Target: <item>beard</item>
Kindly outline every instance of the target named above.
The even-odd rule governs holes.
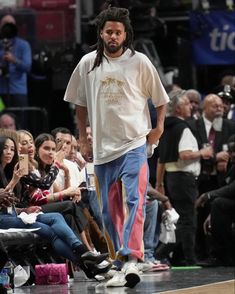
[[[122,44],[116,45],[109,45],[108,43],[104,43],[104,47],[107,52],[111,54],[117,53],[119,50],[123,48],[123,46],[124,42],[120,43]]]
[[[222,130],[223,119],[222,116],[219,116],[214,119],[212,125],[213,123],[213,129],[214,127],[215,131],[217,131],[221,132]]]

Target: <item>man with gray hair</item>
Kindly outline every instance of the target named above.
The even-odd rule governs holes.
[[[198,193],[196,179],[200,172],[200,159],[212,156],[212,148],[209,147],[198,150],[198,146],[197,141],[190,129],[186,121],[187,118],[191,116],[191,109],[192,107],[189,100],[186,95],[186,91],[180,90],[169,93],[170,101],[167,106],[167,117],[165,121],[165,131],[159,142],[159,163],[165,166],[166,176],[166,183],[169,198],[173,206],[180,216],[176,229],[176,244],[174,245],[174,249],[181,244],[184,256],[184,262],[181,256],[179,260],[175,260],[175,265],[189,265],[196,264],[195,251],[196,215],[194,206]],[[157,183],[163,182],[163,174],[157,173]]]
[[[186,96],[187,96],[190,102],[192,107],[191,112],[191,117],[195,119],[197,119],[201,117],[201,110],[200,106],[201,102],[201,96],[200,92],[194,89],[188,89],[186,92]]]

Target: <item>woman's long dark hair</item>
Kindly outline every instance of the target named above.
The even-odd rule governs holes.
[[[106,22],[109,21],[113,21],[122,23],[124,25],[126,34],[126,39],[123,45],[125,48],[129,48],[132,52],[135,55],[135,51],[133,45],[133,30],[129,16],[129,12],[128,9],[124,8],[112,7],[108,7],[108,8],[104,10],[97,16],[95,21],[97,28],[97,43],[91,48],[96,48],[97,52],[96,59],[95,57],[94,63],[91,70],[89,72],[93,71],[95,67],[98,67],[102,62],[104,48],[103,41],[100,35],[101,31],[104,27]]]
[[[44,164],[39,157],[38,153],[39,149],[44,142],[47,141],[52,141],[56,143],[54,138],[51,134],[47,133],[43,133],[39,135],[38,135],[35,140],[35,158],[38,163],[38,169],[41,175],[42,176],[43,176],[49,172],[51,165],[46,165],[48,166],[44,167]]]
[[[11,180],[13,176],[13,174],[14,168],[18,161],[17,145],[13,138],[1,135],[0,138],[0,186],[1,188],[5,188]],[[8,139],[12,141],[14,144],[15,152],[12,161],[4,167],[2,165],[2,159],[3,153],[5,146],[6,142]],[[15,188],[14,190],[17,196],[19,197],[20,189],[20,183],[18,183]]]

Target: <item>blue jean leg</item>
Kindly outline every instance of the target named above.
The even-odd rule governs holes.
[[[102,216],[100,206],[98,202],[98,200],[97,195],[95,190],[89,190],[82,192],[82,199],[86,204],[87,202],[91,210],[92,214],[95,219],[95,220],[98,225],[100,230],[103,231],[103,227]]]
[[[160,227],[157,221],[158,213],[158,203],[157,199],[152,201],[148,201],[146,205],[146,214],[144,226],[144,245],[145,249],[144,251],[145,261],[149,261],[153,262],[155,260],[154,253],[159,241],[159,231]]]
[[[72,230],[66,224],[63,217],[58,213],[48,213],[46,214],[42,214],[38,215],[36,223],[30,224],[26,224],[19,218],[14,215],[10,214],[0,214],[0,228],[4,229],[15,228],[21,228],[28,229],[41,228],[38,230],[34,232],[44,238],[50,241],[52,245],[58,254],[75,262],[77,261],[77,256],[74,254],[72,249],[82,244],[80,240],[76,237]]]

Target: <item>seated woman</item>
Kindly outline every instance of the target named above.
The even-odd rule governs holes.
[[[105,238],[103,233],[102,216],[100,210],[97,196],[94,188],[88,188],[88,184],[86,174],[86,168],[83,168],[83,170],[79,170],[77,165],[72,159],[71,161],[70,152],[77,153],[77,143],[74,137],[74,141],[71,132],[67,129],[62,127],[58,127],[52,131],[56,142],[57,152],[63,147],[66,153],[66,157],[63,161],[63,164],[69,169],[70,179],[70,185],[74,187],[80,186],[82,185],[83,187],[81,191],[81,199],[78,204],[78,205],[82,207],[84,215],[88,221],[88,230],[85,232],[88,233],[91,240],[94,245],[95,249],[101,252],[107,252],[108,250],[107,242]],[[66,181],[66,174],[60,170],[59,174],[56,179],[56,184],[62,189],[64,189]]]
[[[85,273],[87,277],[92,278],[96,275],[108,271],[111,265],[102,266],[98,264],[107,258],[107,254],[96,255],[89,251],[81,242],[67,224],[61,214],[57,213],[41,213],[41,207],[37,206],[33,206],[24,208],[17,208],[15,203],[7,202],[5,201],[0,210],[0,228],[3,229],[15,228],[38,229],[35,233],[44,238],[49,240],[56,252],[61,256],[68,259],[77,264]],[[13,190],[17,197],[20,197],[20,178],[22,177],[23,169],[19,167],[17,150],[17,146],[14,140],[9,137],[0,136],[0,188],[4,188],[4,193],[12,192]],[[30,214],[30,221],[26,218]],[[23,211],[25,214],[21,215]]]
[[[61,191],[53,184],[60,168],[62,168],[69,179],[68,171],[62,162],[65,154],[62,148],[56,154],[54,138],[49,134],[42,134],[37,137],[37,150],[36,155],[37,161],[34,159],[35,155],[35,146],[32,134],[25,130],[18,130],[19,139],[20,153],[29,155],[30,169],[29,174],[21,178],[21,182],[23,183],[23,189],[22,193],[25,202],[30,205],[39,205],[44,213],[51,212],[60,212],[64,217],[66,221],[75,233],[79,235],[82,241],[90,251],[92,248],[85,234],[85,229],[87,225],[87,221],[80,207],[79,207],[74,203],[80,200],[81,195],[79,187],[76,189],[69,186],[69,181],[67,181],[67,189]],[[70,199],[71,197],[74,201],[66,200],[68,201],[61,201],[64,199]],[[61,158],[58,163],[57,158]],[[54,189],[58,192],[53,191]]]

